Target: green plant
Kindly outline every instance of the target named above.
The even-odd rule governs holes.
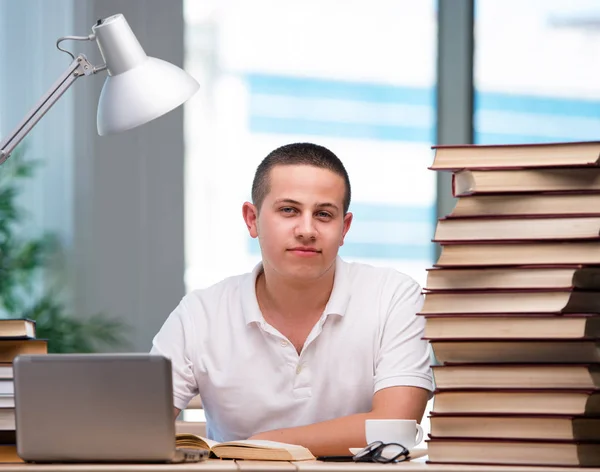
[[[112,319],[101,313],[86,317],[76,317],[67,313],[60,296],[60,290],[43,288],[42,275],[47,270],[50,258],[58,249],[57,241],[49,234],[31,237],[26,235],[22,224],[25,213],[18,205],[17,200],[23,180],[31,177],[39,163],[25,158],[25,147],[20,146],[0,169],[0,318],[28,318],[35,321],[37,337],[41,339],[47,339],[49,352],[61,353],[72,352],[91,352],[126,346],[127,325],[118,320]]]

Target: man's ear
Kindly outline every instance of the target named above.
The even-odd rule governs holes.
[[[242,209],[243,217],[250,235],[253,239],[258,237],[258,210],[256,206],[249,202],[244,202]]]
[[[343,246],[345,237],[350,228],[353,218],[353,214],[349,212],[344,216],[343,226],[343,230],[341,239],[340,243],[340,247]]]

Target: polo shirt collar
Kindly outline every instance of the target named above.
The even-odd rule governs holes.
[[[244,278],[242,284],[242,309],[246,325],[248,325],[253,322],[264,322],[264,318],[260,310],[256,295],[256,280],[258,276],[262,271],[262,263],[258,263],[249,275]]]
[[[334,315],[344,316],[348,306],[351,297],[349,270],[348,264],[345,262],[338,256],[336,259],[336,263],[333,288],[325,309],[324,315],[336,314]]]
[[[350,300],[350,283],[348,271],[348,264],[338,256],[336,262],[333,288],[329,299],[326,305],[324,315],[334,314],[340,316],[344,316]],[[245,321],[247,325],[253,322],[264,322],[264,318],[259,307],[256,295],[256,280],[258,276],[262,271],[262,263],[258,263],[247,277],[244,278],[242,285],[242,309]]]

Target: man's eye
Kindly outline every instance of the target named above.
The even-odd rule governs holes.
[[[290,207],[284,207],[279,210],[283,213],[290,214],[292,214],[297,211],[294,208]]]
[[[317,215],[317,217],[322,218],[330,218],[333,216],[327,212],[318,212]]]

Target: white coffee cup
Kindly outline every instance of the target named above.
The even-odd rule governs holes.
[[[367,444],[378,441],[385,443],[399,443],[410,451],[423,440],[423,428],[414,420],[386,419],[366,419],[365,429]]]

